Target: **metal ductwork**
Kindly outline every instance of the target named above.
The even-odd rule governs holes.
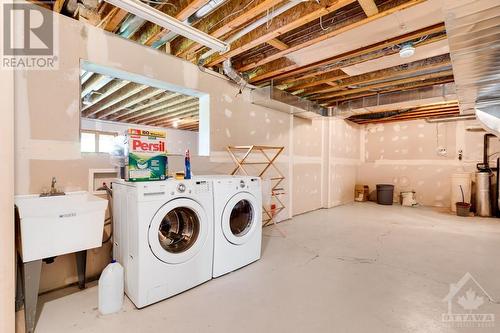
[[[328,109],[322,107],[316,103],[299,97],[278,89],[271,86],[269,86],[262,88],[254,89],[251,95],[252,103],[258,105],[262,106],[283,112],[302,118],[306,118],[309,119],[321,116],[329,116]]]
[[[389,109],[405,109],[422,105],[456,100],[455,87],[453,83],[442,84],[404,91],[398,91],[386,93],[382,93],[370,96],[342,102],[331,108],[330,114],[337,117],[346,118],[355,115],[377,112]]]
[[[445,23],[449,42],[451,59],[454,70],[454,75],[460,108],[462,114],[476,113],[479,120],[490,130],[500,134],[500,8],[500,2],[496,0],[463,0],[459,1],[453,0],[444,0]]]

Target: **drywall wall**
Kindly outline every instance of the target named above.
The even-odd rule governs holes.
[[[324,134],[324,119],[311,120],[294,118],[292,131],[293,139],[292,165],[293,199],[292,206],[294,215],[321,208],[322,204],[321,198],[322,194],[322,186],[323,150],[322,148],[323,142],[322,138]]]
[[[330,125],[327,120],[312,121],[295,119],[287,114],[251,104],[248,89],[238,95],[239,88],[228,81],[200,71],[195,65],[124,39],[73,19],[55,14],[58,18],[56,26],[59,49],[58,69],[41,71],[18,71],[15,76],[16,126],[16,194],[38,193],[49,184],[52,177],[56,176],[63,191],[86,190],[88,183],[88,170],[92,168],[107,168],[111,166],[107,157],[100,154],[81,154],[79,144],[80,119],[79,114],[79,77],[81,60],[185,88],[210,95],[210,157],[192,156],[192,169],[194,174],[226,174],[234,168],[233,163],[225,149],[227,145],[269,145],[286,147],[276,164],[287,178],[282,184],[285,194],[281,198],[287,208],[277,216],[280,221],[298,213],[323,207],[329,180],[336,180],[324,172],[326,159],[325,138],[321,136]],[[42,266],[41,292],[60,287],[76,281],[76,270],[73,254],[56,258],[55,263]],[[109,259],[109,244],[89,252],[87,264],[87,276],[97,276]],[[171,159],[171,168],[182,168],[182,160]],[[192,142],[181,139],[177,147],[182,150]],[[299,157],[293,160],[294,144]],[[297,200],[290,199],[293,194],[301,194]],[[352,193],[352,189],[343,186],[342,190]],[[304,195],[295,186],[299,186],[308,195]],[[308,165],[315,169],[310,173]],[[343,142],[350,146],[354,144]]]
[[[303,119],[294,118],[293,134],[293,152],[292,157],[293,163],[293,201],[292,205],[294,215],[321,208],[332,207],[348,203],[354,201],[354,187],[356,183],[357,171],[361,163],[360,146],[361,129],[358,125],[336,118],[322,118],[311,121]]]
[[[455,172],[468,171],[475,171],[475,165],[482,161],[483,143],[484,132],[472,132],[466,131],[467,127],[476,126],[478,122],[470,121],[439,123],[428,123],[423,120],[397,122],[364,126],[362,143],[363,161],[358,170],[357,183],[369,185],[372,191],[377,183],[387,183],[395,185],[395,200],[400,191],[416,191],[418,202],[423,205],[445,207],[450,207],[451,181],[451,174]],[[499,151],[500,147],[497,140],[492,140],[491,153]],[[446,154],[438,154],[438,149],[446,149]],[[462,161],[458,159],[459,151],[462,151]],[[496,164],[495,159],[491,161]]]
[[[14,309],[15,281],[14,225],[12,222],[14,219],[13,201],[14,183],[14,76],[12,71],[6,70],[0,70],[0,85],[2,88],[1,100],[2,108],[2,120],[0,123],[0,162],[1,187],[0,194],[0,305],[0,332],[14,332],[15,316]]]
[[[337,118],[332,118],[328,120],[329,122],[329,163],[328,161],[329,171],[328,182],[330,185],[328,188],[328,203],[327,207],[333,207],[354,201],[354,187],[356,183],[357,172],[361,162],[360,149],[360,139],[361,131],[358,125],[353,124]]]

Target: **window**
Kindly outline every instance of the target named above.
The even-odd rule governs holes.
[[[98,134],[98,152],[109,153],[112,151],[114,144],[114,140],[116,135],[108,134]]]
[[[81,152],[92,153],[109,153],[112,151],[114,144],[114,140],[117,135],[116,133],[103,132],[93,131],[81,131],[81,142],[80,140],[81,148]]]
[[[95,145],[96,134],[94,133],[82,132],[81,135],[81,152],[96,152]]]

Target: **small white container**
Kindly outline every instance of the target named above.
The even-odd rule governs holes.
[[[99,312],[104,315],[115,313],[122,309],[124,297],[124,270],[122,266],[113,259],[112,262],[106,266],[99,279],[98,286],[98,304]]]

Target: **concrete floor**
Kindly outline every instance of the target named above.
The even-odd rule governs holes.
[[[288,234],[285,239],[272,227],[264,229],[263,258],[256,263],[179,295],[141,310],[136,310],[128,299],[121,313],[103,317],[97,313],[97,287],[56,299],[61,292],[41,296],[42,307],[36,333],[79,332],[327,332],[500,332],[500,296],[500,219],[460,218],[428,208],[409,208],[397,206],[381,206],[371,203],[358,203],[326,210],[321,210],[301,215],[279,226]],[[445,324],[440,320],[448,308],[443,299],[449,291],[449,284],[458,282],[466,272],[470,272],[490,296],[483,295],[483,304],[475,313],[496,314],[496,328],[455,328]],[[467,313],[455,302],[455,313]],[[466,288],[481,291],[469,281]]]

